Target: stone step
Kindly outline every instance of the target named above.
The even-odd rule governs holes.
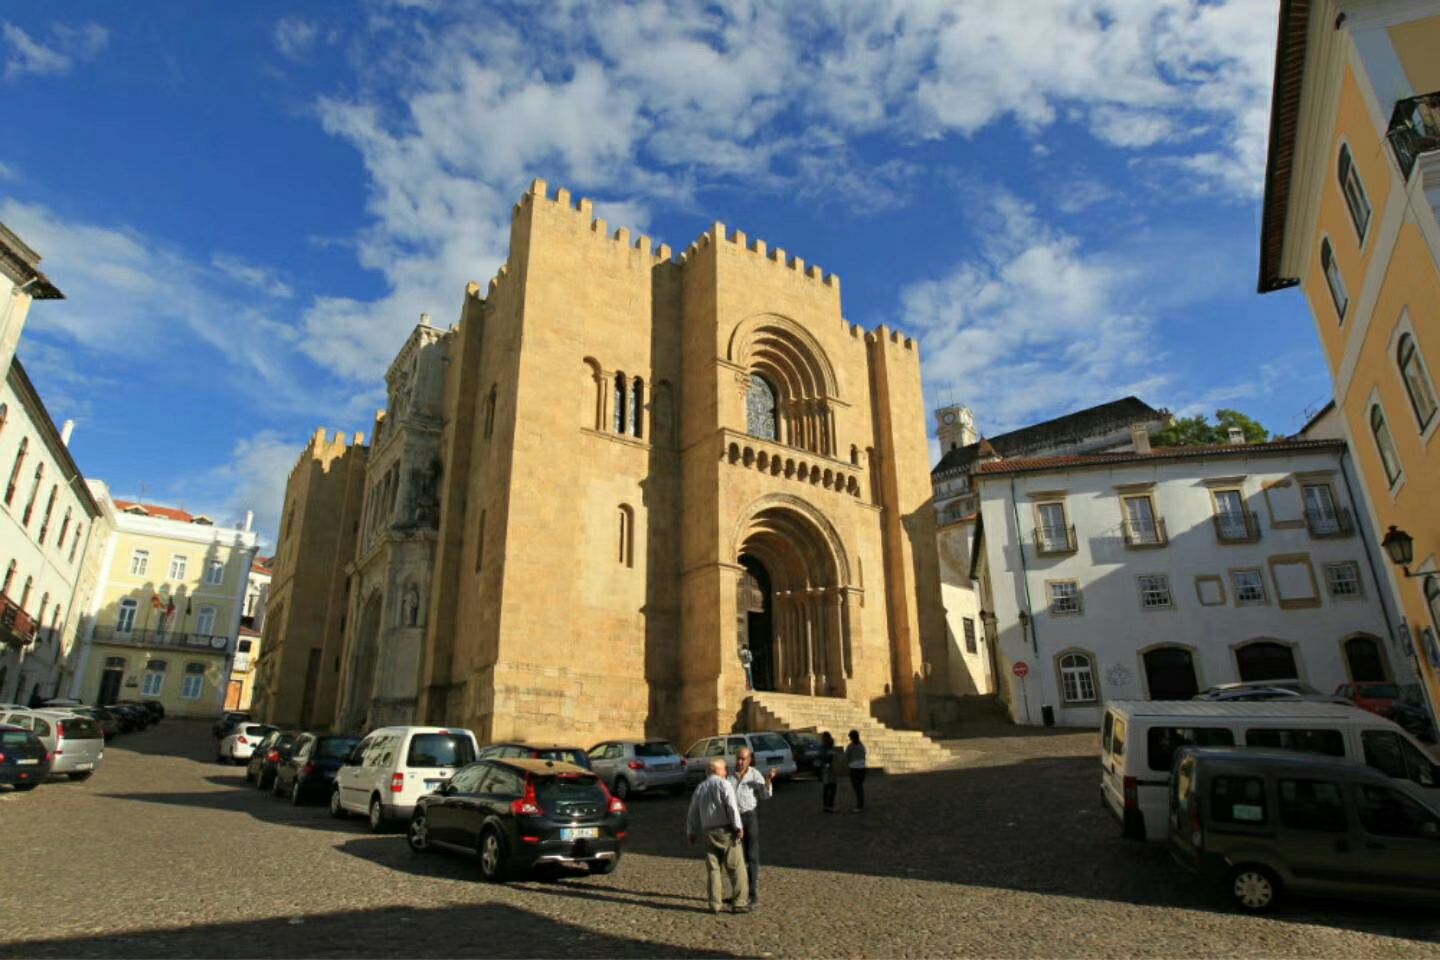
[[[954,760],[954,754],[919,731],[891,728],[869,715],[859,706],[840,700],[794,695],[765,693],[752,696],[758,722],[780,729],[824,729],[836,734],[843,743],[843,732],[853,729],[860,731],[867,748],[871,766],[884,768],[893,772],[918,772],[934,769]]]

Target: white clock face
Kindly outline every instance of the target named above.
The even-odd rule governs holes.
[[[956,418],[954,412],[947,412],[943,418],[943,422],[948,425],[954,423]]]

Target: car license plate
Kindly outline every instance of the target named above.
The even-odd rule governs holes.
[[[17,765],[37,765],[39,760],[32,758],[30,759],[21,759],[17,760]]]
[[[593,827],[578,827],[574,828],[562,828],[560,832],[562,840],[595,839],[599,837],[599,828]]]
[[[93,770],[94,766],[94,762],[88,762],[86,763],[81,763],[76,765],[76,769],[81,771],[88,770]]]
[[[440,789],[444,785],[445,781],[442,779],[436,779],[432,780],[425,780],[424,783],[426,790],[433,791]]]

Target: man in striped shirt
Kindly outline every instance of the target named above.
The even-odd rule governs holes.
[[[703,835],[706,853],[708,899],[712,913],[721,913],[724,880],[722,873],[727,875],[735,895],[732,910],[737,913],[750,912],[748,879],[741,849],[743,829],[735,788],[726,777],[726,763],[724,757],[714,757],[708,763],[709,775],[693,794],[687,817],[687,832],[690,843],[695,844]]]

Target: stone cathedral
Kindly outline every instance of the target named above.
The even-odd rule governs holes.
[[[914,342],[883,326],[868,332],[842,318],[839,278],[717,222],[682,253],[592,218],[591,203],[537,180],[514,208],[508,260],[487,288],[468,287],[457,324],[444,331],[421,321],[387,374],[388,403],[367,446],[317,434],[291,477],[277,562],[260,695],[269,719],[359,729],[388,721],[468,725],[484,741],[511,737],[587,744],[617,736],[667,736],[679,745],[737,724],[748,695],[740,651],[749,648],[756,690],[846,699],[884,722],[915,727],[948,675],[918,349]]]

